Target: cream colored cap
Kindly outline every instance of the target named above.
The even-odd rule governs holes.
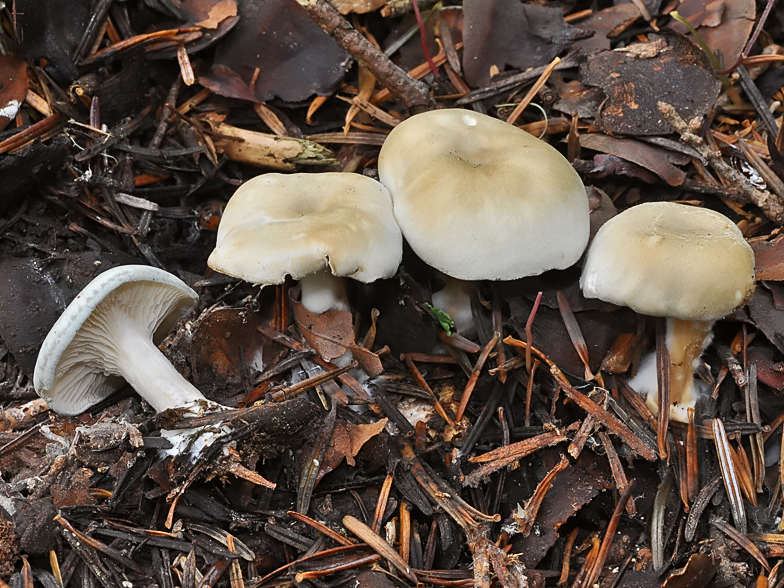
[[[583,269],[580,284],[584,295],[631,308],[638,313],[687,320],[715,320],[725,316],[749,300],[754,290],[754,254],[738,228],[730,219],[715,211],[668,202],[638,204],[613,218],[601,227],[590,246]]]
[[[369,282],[394,275],[402,259],[402,236],[393,216],[390,195],[380,183],[370,178],[353,173],[279,174],[272,173],[259,176],[243,184],[234,194],[227,205],[219,225],[216,248],[209,257],[208,264],[214,270],[257,284],[280,284],[288,274],[297,279],[328,267],[334,275]]]
[[[392,195],[395,217],[406,239],[419,257],[431,266],[453,277],[465,280],[510,280],[570,266],[580,258],[587,244],[589,235],[589,206],[583,183],[568,161],[554,148],[517,127],[488,116],[461,109],[445,109],[415,115],[394,128],[383,144],[378,163],[380,179]]]

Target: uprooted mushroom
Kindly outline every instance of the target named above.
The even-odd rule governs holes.
[[[40,349],[34,372],[34,385],[37,393],[57,412],[68,415],[78,414],[96,404],[127,383],[158,412],[179,408],[185,417],[226,410],[224,406],[209,400],[177,371],[157,346],[179,320],[191,311],[198,301],[198,295],[183,282],[165,270],[139,265],[125,265],[106,270],[87,285],[66,309],[49,332]],[[219,424],[215,427],[162,432],[172,446],[168,453],[178,453],[188,447],[193,458],[223,432]]]
[[[157,347],[176,322],[192,310],[198,300],[197,294],[179,279],[165,271],[147,266],[127,265],[110,269],[98,276],[84,288],[55,323],[41,347],[34,372],[34,385],[37,393],[45,399],[53,410],[68,415],[78,414],[114,392],[126,381],[158,412],[199,402],[208,403],[207,399],[175,369]]]

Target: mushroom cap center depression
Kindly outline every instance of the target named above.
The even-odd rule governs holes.
[[[218,230],[217,245],[208,261],[209,267],[256,284],[279,284],[289,275],[298,279],[327,267],[336,275],[368,282],[395,274],[402,255],[402,238],[391,212],[391,199],[385,188],[370,178],[351,173],[323,173],[319,174],[266,174],[248,181],[235,192],[226,208]]]
[[[397,126],[384,143],[379,160],[380,179],[392,194],[394,214],[406,239],[422,260],[448,275],[465,280],[487,279],[506,280],[537,274],[550,269],[563,269],[575,263],[587,244],[589,229],[588,201],[580,178],[563,156],[546,143],[511,125],[488,116],[457,109],[447,109],[416,115]]]

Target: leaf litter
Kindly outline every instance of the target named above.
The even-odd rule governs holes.
[[[0,283],[0,507],[0,577],[11,584],[119,586],[150,581],[162,586],[325,584],[563,586],[683,586],[780,583],[781,443],[784,342],[781,233],[782,88],[764,80],[780,79],[777,23],[764,21],[759,43],[747,48],[755,24],[754,2],[682,1],[675,7],[700,38],[667,14],[661,3],[476,2],[420,6],[428,51],[439,76],[431,74],[410,2],[317,2],[224,0],[69,3],[67,7],[18,1],[3,12],[0,100],[5,105],[0,134],[2,275]],[[655,416],[627,382],[643,354],[655,346],[653,323],[629,310],[582,298],[574,269],[508,283],[480,284],[471,303],[476,332],[472,340],[446,334],[430,304],[440,279],[408,250],[397,277],[351,291],[352,310],[312,316],[289,296],[289,284],[262,289],[210,271],[205,264],[225,202],[240,183],[269,170],[376,173],[378,150],[389,130],[415,112],[457,103],[506,120],[515,110],[515,124],[565,152],[588,185],[593,233],[618,211],[643,202],[669,200],[718,210],[735,221],[756,252],[757,291],[748,305],[717,324],[715,338],[696,368],[707,390],[689,424],[669,423],[670,460],[658,460]],[[31,382],[34,360],[41,341],[63,308],[96,273],[127,262],[162,266],[198,290],[201,305],[162,345],[175,367],[227,412],[154,415],[127,386],[80,416],[64,417],[41,408]],[[161,431],[207,426],[220,438],[194,460],[169,454]],[[721,81],[698,42],[703,41],[729,68],[740,55],[747,63]],[[723,491],[721,473],[738,481],[737,495]],[[514,108],[537,80],[532,107]],[[744,512],[749,535],[735,528],[738,509]]]

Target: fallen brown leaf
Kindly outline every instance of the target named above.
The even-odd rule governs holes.
[[[677,8],[678,13],[692,25],[712,51],[721,53],[725,67],[729,67],[738,59],[751,33],[755,19],[755,5],[754,0],[684,0]],[[687,34],[687,29],[680,22],[674,21],[668,27],[683,34]]]
[[[566,23],[561,8],[522,3],[517,0],[465,0],[463,4],[463,39],[464,43],[463,66],[465,78],[469,85],[480,87],[487,85],[491,78],[490,69],[494,65],[502,72],[509,67],[523,70],[548,64],[576,39],[587,34]]]
[[[332,310],[319,314],[310,313],[301,303],[292,301],[292,306],[296,322],[304,339],[322,358],[328,361],[342,356],[354,342],[354,333],[352,316],[350,312],[341,310]]]
[[[689,157],[671,152],[661,148],[629,138],[617,138],[599,133],[592,133],[580,135],[580,146],[597,151],[614,155],[637,164],[655,173],[669,184],[673,186],[680,186],[686,178],[687,173],[672,164],[682,165],[690,161]]]
[[[631,26],[641,15],[637,7],[632,2],[608,7],[593,14],[579,23],[580,28],[594,32],[594,36],[576,42],[574,46],[580,48],[582,52],[587,54],[610,49],[610,39],[621,34]]]
[[[256,79],[253,90],[258,101],[267,101],[276,97],[288,102],[300,101],[316,94],[328,94],[341,79],[352,62],[351,58],[326,34],[310,19],[304,9],[294,0],[268,0],[262,3],[251,0],[239,0],[239,22],[230,36],[223,41],[217,49],[214,64],[225,66],[236,73],[247,83]]]
[[[235,0],[220,0],[219,2],[211,7],[210,8],[206,18],[195,23],[195,24],[204,28],[212,29],[216,29],[221,22],[230,17],[233,17],[237,15],[237,5]]]

